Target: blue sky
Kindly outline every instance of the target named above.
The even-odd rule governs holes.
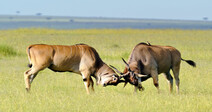
[[[65,16],[70,16],[91,17],[106,17],[129,18],[142,18],[165,19],[170,19],[193,20],[202,20],[203,17],[208,17],[209,20],[212,20],[212,0],[0,0],[0,15],[15,15],[16,11],[20,11],[20,15],[34,15],[37,13],[42,13],[42,15]]]

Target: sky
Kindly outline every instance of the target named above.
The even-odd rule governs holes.
[[[166,19],[189,20],[201,20],[205,17],[212,21],[212,0],[0,0],[0,15],[34,15],[38,13],[42,13],[42,15],[50,16],[63,16],[86,17],[99,17],[132,18],[160,19]],[[17,13],[18,10],[21,13]]]

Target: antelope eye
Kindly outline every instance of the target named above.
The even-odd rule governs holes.
[[[114,76],[113,80],[117,80],[116,76],[115,78]]]

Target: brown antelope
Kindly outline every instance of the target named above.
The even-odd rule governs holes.
[[[125,85],[126,85],[128,81],[129,83],[134,85],[135,87],[135,91],[142,89],[141,82],[146,80],[151,77],[153,78],[153,82],[159,93],[158,74],[163,73],[164,73],[166,78],[169,83],[170,88],[170,92],[172,92],[173,86],[173,78],[170,73],[170,69],[172,69],[174,76],[177,89],[177,93],[179,93],[179,86],[180,82],[179,77],[180,66],[181,60],[186,62],[190,65],[194,67],[196,66],[195,62],[191,60],[185,60],[181,58],[181,54],[180,53],[176,48],[169,46],[164,46],[154,45],[143,43],[139,43],[134,47],[132,52],[129,58],[128,63],[122,58],[126,66],[123,73],[122,73],[115,68],[113,67],[116,71],[122,75],[121,77],[124,77],[125,81]]]
[[[34,78],[37,76],[38,72],[46,68],[48,68],[55,72],[73,72],[82,75],[85,87],[88,94],[89,94],[89,88],[91,84],[92,90],[94,90],[93,86],[95,84],[94,83],[91,77],[92,76],[96,79],[97,83],[105,87],[105,86],[110,85],[116,85],[119,83],[124,81],[119,80],[119,76],[106,64],[102,61],[97,52],[95,49],[87,45],[83,44],[78,44],[70,46],[58,45],[50,45],[40,44],[38,45],[31,45],[27,48],[27,52],[30,63],[29,65],[30,69],[25,72],[24,75],[26,90],[29,91],[30,89],[31,84]]]

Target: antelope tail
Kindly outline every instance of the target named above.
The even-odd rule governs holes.
[[[32,64],[28,64],[28,67],[31,68],[32,66]]]
[[[194,61],[190,60],[185,60],[181,58],[182,61],[185,61],[190,65],[194,67],[196,67],[196,63]]]
[[[31,60],[30,49],[32,46],[30,46],[29,48],[28,46],[27,52],[30,64],[29,62],[28,66],[30,69],[32,66]]]

